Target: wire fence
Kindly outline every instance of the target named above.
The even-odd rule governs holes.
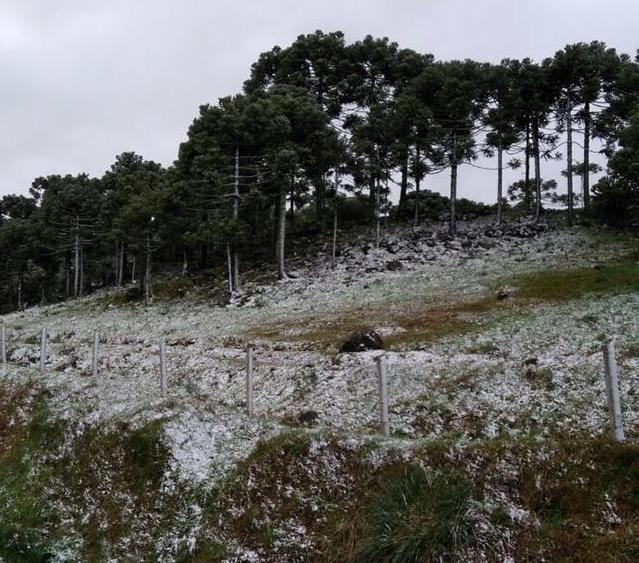
[[[92,337],[81,337],[72,342],[60,342],[50,338],[47,329],[43,328],[39,336],[26,339],[8,339],[6,327],[2,327],[0,333],[0,357],[2,372],[6,375],[11,364],[37,368],[43,377],[51,369],[55,369],[56,363],[52,361],[50,352],[66,355],[85,356],[85,364],[91,367],[85,370],[93,377],[100,377],[100,360],[108,356],[110,352],[117,354],[130,351],[141,353],[145,352],[153,356],[157,373],[158,390],[161,397],[167,397],[170,391],[171,369],[167,352],[167,342],[163,340],[153,344],[146,342],[108,342],[98,331],[94,331]],[[244,358],[244,409],[247,417],[255,418],[255,371],[256,349],[254,345],[249,343],[243,350]],[[380,432],[384,437],[390,437],[388,386],[386,374],[386,356],[382,353],[374,359],[377,370],[377,384],[379,396]],[[9,345],[15,349],[24,349],[25,354],[21,357],[11,360],[7,353]],[[195,343],[195,339],[174,339],[172,347],[182,347]],[[223,359],[227,359],[227,354],[222,352],[218,355]]]
[[[1,326],[0,331],[0,363],[3,375],[7,376],[11,363],[21,362],[11,362],[8,353],[8,344],[30,350],[29,365],[37,359],[39,372],[44,376],[51,363],[48,359],[48,350],[55,348],[67,354],[84,352],[90,357],[91,375],[97,378],[100,374],[99,361],[105,354],[105,350],[119,351],[134,348],[139,352],[154,348],[153,356],[158,356],[157,369],[159,394],[163,397],[168,396],[170,384],[170,368],[167,357],[167,341],[161,340],[152,346],[145,342],[125,343],[110,343],[102,340],[99,331],[94,331],[91,338],[80,339],[81,348],[72,347],[71,343],[56,342],[50,339],[46,328],[41,329],[39,339],[33,338],[26,340],[9,340],[6,326]],[[610,419],[610,430],[613,441],[622,443],[625,439],[619,385],[619,373],[614,339],[608,339],[602,347],[604,363],[607,400]],[[379,432],[385,438],[389,438],[391,434],[389,411],[390,400],[387,373],[387,356],[382,352],[373,359],[376,367],[379,416]],[[245,413],[248,418],[255,418],[255,347],[250,343],[244,348],[245,358]],[[195,343],[193,339],[188,339],[188,343]]]

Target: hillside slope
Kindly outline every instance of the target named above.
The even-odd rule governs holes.
[[[500,231],[476,223],[454,241],[437,229],[390,231],[379,251],[363,238],[343,249],[334,272],[324,256],[299,266],[290,280],[270,285],[245,284],[244,293],[227,307],[213,307],[196,297],[121,306],[113,293],[2,316],[8,331],[10,367],[0,386],[0,556],[6,561],[190,561],[604,561],[635,561],[639,523],[639,450],[633,445],[639,422],[634,394],[639,382],[638,265],[629,243],[576,230],[555,230],[515,224]],[[336,354],[343,339],[357,328],[376,329],[387,341],[391,438],[379,437],[376,352]],[[608,420],[601,343],[605,337],[617,338],[628,445],[614,446],[607,441]],[[244,347],[250,342],[255,348],[255,418],[245,416]],[[167,341],[169,382],[167,396],[160,395],[158,344]],[[38,371],[39,333],[45,326],[50,336],[46,372]],[[91,377],[91,347],[94,329],[100,334],[99,376]]]

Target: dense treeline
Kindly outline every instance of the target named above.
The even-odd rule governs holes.
[[[479,155],[494,157],[496,221],[501,221],[505,201],[516,202],[521,211],[539,220],[546,199],[566,206],[568,223],[574,222],[576,206],[583,214],[599,216],[625,229],[639,221],[639,53],[634,60],[599,42],[571,44],[543,62],[505,59],[499,66],[469,60],[444,62],[372,36],[348,45],[342,33],[316,33],[299,37],[290,47],[265,51],[253,65],[242,93],[201,106],[173,165],[167,169],[136,154],[123,152],[100,179],[85,174],[36,178],[28,196],[10,195],[0,200],[1,311],[84,293],[95,287],[137,281],[143,296],[151,294],[151,274],[156,263],[184,272],[225,264],[231,292],[239,289],[242,263],[273,259],[279,278],[286,278],[286,236],[291,227],[318,234],[331,227],[340,210],[372,225],[388,214],[418,223],[428,213],[433,194],[422,188],[430,174],[449,173],[451,196],[447,199],[450,234],[455,235],[460,208],[457,198],[457,172],[461,165],[475,166]],[[557,181],[543,178],[544,161],[563,158],[566,195],[557,195]],[[589,176],[599,168],[590,161],[592,152],[603,152],[609,159],[609,173],[591,189]],[[522,166],[523,179],[504,189],[503,170]],[[389,193],[396,184],[399,195],[398,206],[391,207]],[[591,139],[602,140],[602,151],[591,150]],[[573,188],[574,177],[581,178],[580,189]]]

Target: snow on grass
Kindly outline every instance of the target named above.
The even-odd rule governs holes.
[[[373,353],[342,355],[336,360],[322,350],[312,351],[295,337],[287,344],[285,330],[279,332],[277,342],[257,338],[255,384],[257,421],[249,421],[244,414],[244,350],[223,345],[230,338],[247,341],[267,326],[325,325],[344,313],[369,321],[372,310],[378,326],[389,328],[383,315],[396,310],[410,315],[411,307],[447,303],[488,295],[504,276],[553,267],[581,266],[605,259],[619,249],[595,248],[583,231],[553,232],[531,239],[490,239],[489,249],[476,246],[464,249],[433,237],[424,244],[391,237],[386,250],[372,250],[364,243],[347,251],[336,273],[320,262],[290,281],[252,289],[261,302],[218,309],[199,303],[162,303],[149,307],[104,308],[101,301],[90,298],[9,315],[3,319],[14,342],[35,342],[16,346],[10,359],[31,367],[11,368],[10,377],[41,379],[53,392],[52,403],[64,418],[81,417],[87,425],[125,419],[167,417],[166,437],[172,448],[175,465],[189,478],[197,480],[223,473],[248,452],[259,438],[273,434],[283,424],[299,426],[302,413],[318,413],[314,424],[357,435],[375,434],[377,427],[377,391]],[[388,353],[392,428],[395,435],[419,439],[451,432],[470,439],[562,427],[604,431],[606,420],[599,336],[604,333],[621,337],[621,346],[630,345],[639,303],[633,294],[591,298],[559,304],[540,304],[490,323],[469,334],[453,335],[427,345],[427,349]],[[170,380],[168,398],[160,397],[157,346],[160,340],[168,340]],[[49,368],[43,378],[35,369],[38,356],[37,333],[43,324],[49,329]],[[91,334],[96,328],[102,336],[98,378],[89,377]],[[546,379],[527,376],[523,361],[536,357]],[[635,386],[636,375],[622,366],[623,396]],[[406,261],[410,271],[390,272],[384,268],[389,258]],[[639,414],[627,404],[624,415],[631,430]]]

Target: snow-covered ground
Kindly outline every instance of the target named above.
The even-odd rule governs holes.
[[[434,235],[414,241],[391,235],[380,251],[363,242],[346,249],[335,272],[323,258],[294,274],[299,277],[267,287],[248,287],[244,304],[218,308],[186,301],[145,306],[108,307],[95,298],[34,309],[1,318],[8,330],[11,365],[7,378],[19,380],[26,377],[41,379],[53,392],[53,404],[62,417],[92,423],[167,417],[166,433],[178,468],[191,479],[223,475],[225,470],[248,453],[258,439],[298,423],[300,415],[312,418],[315,424],[365,437],[378,431],[378,393],[374,359],[380,352],[336,355],[322,345],[304,341],[299,335],[341,316],[359,315],[383,333],[403,328],[387,325],[391,313],[400,310],[404,315],[415,307],[444,306],[491,294],[496,283],[514,274],[556,267],[576,267],[600,262],[619,249],[595,247],[584,232],[550,232],[530,238],[478,236],[467,248]],[[639,296],[632,294],[585,299],[561,304],[538,304],[499,319],[469,334],[455,335],[405,351],[387,352],[393,435],[400,441],[429,438],[452,430],[469,439],[529,431],[531,427],[600,430],[607,425],[600,334],[615,336],[623,343],[636,338],[636,313],[639,309]],[[255,419],[245,417],[245,343],[250,341],[255,345]],[[166,398],[160,395],[158,342],[168,342],[169,388]],[[44,325],[49,331],[49,355],[44,377],[37,369],[39,346],[35,338]],[[622,367],[623,396],[628,397],[637,384],[637,360],[628,359]],[[99,377],[90,377],[92,331],[101,334]],[[639,411],[628,401],[625,416],[631,429],[638,423]],[[541,378],[531,377],[523,362],[536,357]],[[258,337],[270,326],[280,328],[277,341]],[[394,260],[404,264],[401,271],[388,271],[385,264]],[[291,326],[291,341],[286,340],[286,326]]]
[[[331,324],[358,321],[387,335],[406,330],[396,321],[419,311],[446,308],[496,295],[496,289],[518,274],[556,268],[590,267],[622,252],[619,247],[595,244],[583,230],[498,235],[480,226],[454,241],[436,231],[390,233],[378,251],[363,239],[342,250],[337,269],[331,270],[326,256],[298,267],[291,279],[270,285],[245,284],[244,294],[227,307],[214,307],[197,300],[111,307],[103,295],[2,316],[1,320],[8,330],[10,359],[7,381],[39,380],[51,391],[50,405],[55,413],[82,426],[166,419],[164,436],[171,449],[173,468],[190,483],[215,482],[252,451],[258,441],[294,427],[328,428],[356,443],[378,436],[378,391],[374,359],[381,353],[335,354],[340,342],[315,341],[314,335]],[[444,434],[454,436],[459,448],[476,439],[531,433],[606,432],[608,423],[601,346],[602,336],[614,336],[622,350],[639,344],[636,322],[639,298],[635,293],[592,297],[557,303],[529,303],[505,309],[499,305],[470,318],[477,328],[387,351],[390,400],[391,445],[408,455],[415,446]],[[621,381],[625,422],[631,434],[639,428],[639,407],[633,397],[639,383],[639,358],[621,357]],[[255,418],[245,415],[245,345],[251,341],[255,349]],[[158,345],[163,339],[168,345],[169,386],[167,396],[161,396]],[[49,353],[45,374],[39,373],[37,337],[42,326],[48,329]],[[91,345],[95,329],[101,337],[98,377],[91,377]],[[524,363],[536,358],[536,368],[532,370]]]

